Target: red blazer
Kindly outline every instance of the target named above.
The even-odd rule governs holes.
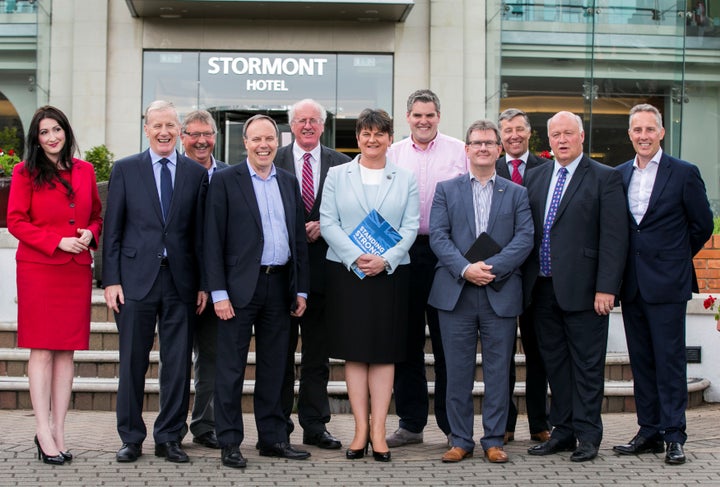
[[[89,251],[74,254],[62,251],[57,247],[63,237],[78,237],[77,229],[90,229],[94,237],[90,247],[96,249],[102,227],[101,204],[98,193],[94,170],[90,163],[74,158],[72,169],[72,186],[75,196],[73,202],[67,198],[65,186],[57,182],[53,189],[46,185],[40,188],[34,188],[31,176],[24,170],[24,162],[17,164],[13,170],[8,205],[7,225],[9,232],[19,240],[16,260],[48,264],[64,264],[73,259],[80,264],[92,264],[92,257]]]

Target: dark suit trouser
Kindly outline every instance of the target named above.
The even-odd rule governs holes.
[[[447,414],[451,429],[450,441],[452,446],[457,446],[467,451],[474,450],[473,429],[474,419],[473,390],[476,367],[478,335],[482,346],[483,381],[486,388],[482,404],[482,418],[484,435],[480,442],[484,450],[493,447],[502,447],[508,411],[509,394],[507,388],[513,342],[515,338],[515,317],[503,318],[497,316],[488,301],[486,288],[465,284],[454,311],[438,311],[447,368],[453,372],[447,377]]]
[[[684,443],[687,437],[685,411],[688,403],[686,348],[685,335],[686,303],[651,304],[646,302],[638,295],[632,302],[623,301],[622,310],[625,330],[634,382],[634,392],[640,434],[648,439],[662,434],[665,441]]]
[[[238,445],[244,440],[244,428],[241,407],[245,372],[253,325],[255,330],[256,364],[254,398],[254,414],[260,445],[269,445],[287,441],[286,423],[281,404],[282,383],[285,370],[290,322],[290,303],[288,297],[288,277],[287,272],[272,274],[260,274],[254,294],[249,304],[241,308],[235,307],[235,318],[218,322],[215,403],[216,433],[221,446]]]
[[[187,303],[182,301],[177,291],[169,268],[162,267],[156,280],[147,296],[139,301],[127,299],[115,316],[119,334],[120,366],[117,402],[117,427],[121,440],[125,443],[143,443],[148,431],[142,418],[145,378],[149,363],[149,354],[153,345],[156,323],[160,344],[160,410],[155,422],[153,435],[156,444],[171,441],[180,441],[187,427],[186,422],[189,400],[190,363],[195,302]]]
[[[419,235],[409,252],[411,261],[409,268],[411,277],[410,292],[410,304],[408,319],[407,353],[405,362],[395,364],[394,393],[396,411],[400,419],[400,427],[415,433],[421,433],[427,423],[429,407],[427,381],[425,371],[425,330],[426,322],[429,329],[434,359],[435,386],[434,401],[434,411],[437,424],[445,434],[451,433],[446,410],[446,367],[437,310],[427,303],[434,276],[437,259],[431,249],[427,236]]]
[[[539,347],[545,364],[552,393],[550,419],[553,426],[552,438],[568,443],[575,438],[598,447],[602,439],[603,431],[601,412],[604,393],[604,373],[609,321],[608,316],[598,316],[594,310],[568,312],[561,309],[557,303],[551,279],[539,278],[532,293],[535,306],[535,321]]]
[[[532,320],[533,311],[532,306],[519,317],[519,325],[524,354],[526,361],[525,367],[526,375],[526,388],[525,399],[530,433],[534,434],[551,429],[548,420],[548,403],[547,389],[548,385],[546,372],[539,349],[533,319]],[[516,341],[514,339],[510,371],[509,390],[510,396],[508,420],[505,431],[515,432],[518,410],[512,399],[516,380],[515,356],[516,352]]]
[[[215,423],[213,402],[216,368],[217,317],[212,302],[209,302],[206,308],[198,318],[194,336],[193,350],[194,362],[194,382],[195,392],[190,427],[191,434],[196,437],[214,431]]]
[[[330,412],[327,385],[329,377],[329,366],[327,341],[328,335],[324,317],[325,303],[325,294],[311,292],[308,298],[308,306],[302,318],[291,318],[290,336],[282,399],[284,413],[287,419],[288,437],[295,428],[290,418],[294,400],[295,362],[295,351],[297,347],[299,327],[302,331],[301,352],[301,366],[298,401],[297,405],[299,422],[306,434],[312,435],[324,432],[325,426],[330,420]]]

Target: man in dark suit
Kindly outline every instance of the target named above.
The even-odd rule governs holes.
[[[692,259],[710,237],[713,230],[713,217],[706,194],[704,183],[696,166],[665,154],[659,146],[665,134],[660,113],[653,105],[641,104],[633,107],[630,112],[628,132],[637,156],[618,167],[626,190],[629,209],[630,247],[621,293],[622,311],[633,377],[639,432],[628,444],[615,446],[612,450],[621,454],[662,453],[667,442],[665,462],[669,464],[683,464],[686,459],[683,446],[687,437],[685,411],[688,399],[686,370],[685,325],[687,302],[698,289]]]
[[[290,316],[301,317],[305,310],[309,285],[307,248],[302,199],[294,176],[273,165],[280,134],[273,119],[265,115],[255,115],[245,122],[243,136],[248,155],[247,161],[214,174],[208,196],[205,232],[205,267],[215,311],[220,320],[218,327],[215,404],[216,434],[222,450],[221,459],[225,466],[244,469],[246,462],[238,447],[245,438],[241,406],[247,357],[254,326],[257,359],[255,376],[254,409],[260,455],[299,459],[309,458],[309,452],[296,449],[289,444],[281,401],[290,327]]]
[[[193,436],[193,442],[216,450],[219,446],[215,432],[215,426],[213,400],[214,395],[217,329],[217,317],[211,306],[206,306],[204,311],[198,317],[193,340],[194,383],[195,391],[190,426],[190,430]],[[217,131],[215,122],[210,113],[205,110],[197,110],[189,113],[184,117],[181,137],[185,155],[197,162],[207,170],[209,182],[215,172],[228,166],[213,157]]]
[[[154,425],[155,455],[173,462],[188,462],[188,457],[179,445],[185,431],[189,399],[190,362],[195,314],[204,311],[207,296],[202,285],[200,268],[204,201],[207,189],[207,172],[192,160],[176,152],[175,145],[181,129],[175,107],[169,102],[155,101],[146,109],[144,129],[150,148],[145,152],[119,160],[114,164],[110,179],[105,220],[103,263],[103,282],[106,303],[114,312],[119,334],[120,363],[117,402],[117,428],[123,444],[117,455],[118,462],[133,462],[142,454],[142,444],[146,436],[146,428],[142,418],[145,378],[154,337],[156,322],[160,341],[160,411]]]
[[[538,346],[532,315],[532,309],[527,309],[518,318],[525,360],[526,380],[525,397],[531,440],[543,442],[550,438],[550,428],[548,417],[547,377]],[[531,154],[529,150],[529,142],[532,131],[529,118],[522,110],[511,108],[501,112],[498,122],[503,146],[506,155],[496,160],[497,175],[510,180],[523,186],[525,171],[551,161]],[[515,363],[516,341],[513,341],[509,384],[510,402],[504,442],[513,441],[518,411],[513,399],[516,377]]]
[[[299,422],[303,429],[303,443],[326,449],[341,449],[341,442],[327,431],[326,425],[330,420],[330,410],[327,389],[329,370],[327,335],[324,313],[325,309],[324,270],[327,244],[320,234],[319,211],[323,186],[329,168],[350,161],[349,157],[320,144],[320,138],[324,130],[326,111],[319,103],[310,99],[304,99],[294,104],[287,113],[295,143],[280,148],[275,159],[275,165],[295,175],[303,198],[306,238],[308,245],[310,268],[310,291],[308,308],[302,318],[291,318],[291,328],[282,399],[284,413],[287,420],[288,437],[295,427],[290,417],[294,401],[295,365],[295,352],[297,347],[299,327],[302,327],[301,368],[297,409]]]
[[[602,437],[601,409],[604,393],[604,372],[609,315],[619,291],[628,247],[627,213],[620,175],[611,168],[594,161],[583,154],[584,131],[581,118],[569,112],[559,112],[548,120],[548,137],[556,159],[554,163],[542,165],[526,173],[526,182],[535,228],[535,247],[523,268],[523,296],[534,304],[534,319],[540,351],[544,361],[552,393],[550,416],[553,429],[550,439],[527,450],[531,455],[548,455],[563,451],[574,451],[570,459],[576,462],[592,460],[596,457]]]
[[[510,396],[507,386],[517,317],[522,310],[522,283],[519,269],[531,250],[533,243],[532,219],[526,189],[496,176],[495,163],[501,151],[500,132],[495,124],[487,120],[478,120],[469,127],[466,137],[466,147],[469,163],[469,173],[437,184],[430,219],[430,244],[439,262],[428,302],[438,310],[441,333],[447,368],[447,412],[451,430],[450,439],[451,448],[442,457],[442,462],[451,463],[472,456],[475,444],[473,437],[474,410],[472,392],[475,374],[478,336],[483,349],[483,379],[485,386],[482,415],[484,435],[481,442],[486,458],[493,463],[505,463],[509,458],[502,448]],[[464,257],[478,236],[485,233],[502,248],[498,253],[476,261]]]

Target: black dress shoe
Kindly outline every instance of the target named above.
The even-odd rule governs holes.
[[[577,445],[573,439],[571,442],[562,442],[559,440],[551,438],[550,440],[531,447],[528,450],[528,454],[533,455],[542,456],[549,455],[564,451],[575,451]]]
[[[587,461],[592,460],[597,457],[598,451],[598,447],[588,442],[581,441],[574,452],[571,454],[570,460],[574,462],[583,462]]]
[[[665,460],[665,463],[675,465],[680,464],[684,464],[686,460],[682,444],[677,442],[669,442],[667,445]]]
[[[230,445],[222,448],[221,456],[222,464],[225,466],[233,468],[244,468],[247,466],[247,462],[241,453],[238,445]]]
[[[308,445],[313,445],[319,448],[324,449],[340,449],[342,445],[340,441],[336,438],[332,436],[329,432],[325,430],[320,433],[312,435],[303,434],[303,444]]]
[[[646,438],[638,434],[628,443],[623,445],[617,445],[612,448],[614,452],[624,455],[633,455],[648,453],[660,453],[664,452],[665,448],[663,440],[660,437]]]
[[[281,442],[269,446],[265,445],[260,445],[259,453],[261,456],[278,457],[295,460],[301,460],[309,458],[311,455],[308,451],[300,450],[295,448],[287,442]]]
[[[220,449],[220,446],[218,440],[214,431],[209,431],[196,437],[194,437],[192,441],[197,444],[213,449]]]
[[[165,457],[167,461],[175,463],[184,463],[189,462],[189,457],[182,449],[178,441],[169,441],[155,446],[155,456],[160,457]]]
[[[139,443],[123,443],[122,447],[117,451],[116,458],[117,462],[133,462],[137,460],[142,454],[142,445]]]
[[[373,458],[375,461],[384,462],[390,462],[391,460],[391,453],[389,450],[385,452],[377,452],[373,450]]]

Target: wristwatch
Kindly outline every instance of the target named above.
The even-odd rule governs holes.
[[[385,271],[389,274],[392,269],[390,263],[383,257],[382,258],[384,265]]]

